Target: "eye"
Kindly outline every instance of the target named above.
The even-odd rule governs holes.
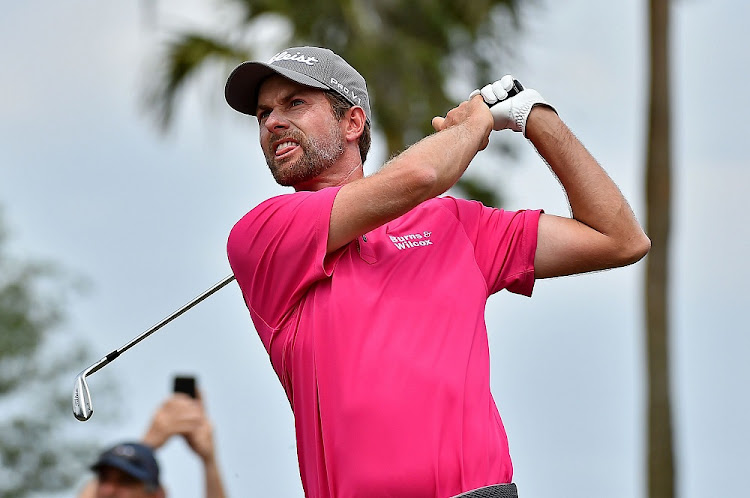
[[[265,119],[270,115],[270,111],[268,110],[262,110],[258,112],[256,118],[257,116],[258,121],[261,121]]]
[[[293,107],[304,104],[304,101],[301,99],[293,99],[289,105]]]

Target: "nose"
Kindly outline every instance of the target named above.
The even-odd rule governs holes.
[[[273,109],[275,110],[271,110],[269,114],[265,120],[265,127],[269,132],[274,133],[289,127],[289,124],[283,113],[277,109]]]

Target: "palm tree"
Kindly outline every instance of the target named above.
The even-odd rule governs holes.
[[[648,497],[653,498],[672,498],[674,494],[674,467],[668,351],[669,345],[668,259],[667,261],[671,219],[670,212],[671,192],[670,89],[668,40],[669,36],[669,0],[649,0],[650,26],[650,93],[646,177],[647,231],[652,241],[652,247],[646,261],[645,299],[647,332],[648,406]]]
[[[462,86],[466,96],[474,88],[491,81],[490,71],[503,59],[504,49],[499,33],[511,33],[518,28],[517,8],[521,0],[480,0],[469,2],[456,2],[452,0],[398,0],[384,1],[360,0],[308,0],[303,8],[292,0],[225,0],[241,12],[242,30],[252,34],[254,29],[280,16],[287,21],[293,34],[290,39],[280,41],[283,45],[310,44],[324,46],[339,54],[361,71],[368,84],[375,124],[385,137],[388,155],[396,154],[431,131],[431,117],[443,115],[455,101],[447,95],[449,85]],[[172,123],[177,97],[197,73],[210,64],[218,62],[230,67],[242,61],[255,58],[251,45],[204,33],[185,31],[177,34],[161,58],[161,72],[148,92],[147,107],[164,130]],[[462,182],[464,194],[491,205],[499,205],[498,193],[478,182]],[[265,47],[272,41],[261,40]]]

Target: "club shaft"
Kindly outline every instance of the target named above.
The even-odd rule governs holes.
[[[89,371],[89,374],[93,373],[112,361],[118,356],[148,337],[155,332],[209,297],[236,279],[234,275],[230,275],[225,278],[171,314],[120,348],[110,353],[96,364],[91,367],[95,367]]]

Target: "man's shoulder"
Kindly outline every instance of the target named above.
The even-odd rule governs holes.
[[[318,200],[325,202],[324,199],[334,196],[338,189],[334,187],[329,187],[316,191],[301,191],[284,193],[264,200],[247,213],[243,218],[251,215],[255,215],[272,210],[287,208],[293,209],[306,202],[315,202]]]
[[[235,234],[253,224],[257,218],[261,216],[270,209],[279,204],[283,204],[288,196],[294,195],[294,193],[283,194],[266,199],[258,204],[245,214],[236,222],[230,231],[229,238],[231,239]]]
[[[338,188],[327,188],[317,191],[303,191],[286,193],[275,196],[265,200],[253,208],[236,222],[232,228],[229,235],[230,240],[240,235],[244,238],[249,234],[255,234],[262,230],[270,228],[293,225],[298,226],[311,224],[316,222],[322,212],[331,207]]]
[[[239,219],[235,226],[251,223],[258,218],[263,218],[274,214],[281,210],[286,210],[293,209],[315,192],[311,192],[304,191],[302,192],[294,192],[286,193],[271,197],[259,203]]]
[[[290,203],[298,202],[310,195],[312,192],[303,191],[299,192],[288,192],[271,197],[257,204],[248,214],[268,208],[270,206],[282,205]]]

